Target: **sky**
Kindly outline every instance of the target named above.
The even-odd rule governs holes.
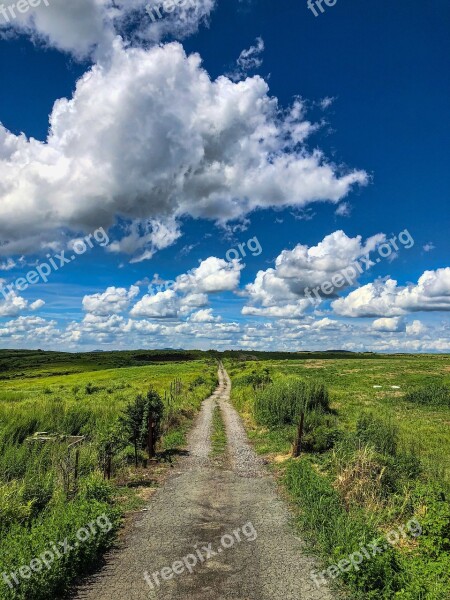
[[[446,0],[346,1],[324,2],[298,0],[167,0],[163,3],[134,0],[35,0],[20,12],[15,1],[2,0],[0,16],[0,347],[77,351],[98,349],[179,348],[305,351],[335,349],[382,352],[450,352],[449,180],[450,6]]]

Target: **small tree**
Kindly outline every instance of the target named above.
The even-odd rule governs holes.
[[[138,467],[138,449],[144,447],[146,435],[145,428],[145,418],[147,401],[143,396],[139,394],[134,401],[127,406],[120,418],[120,422],[123,428],[128,441],[133,444],[135,456],[135,466]]]
[[[119,424],[116,422],[108,427],[107,429],[98,435],[97,444],[100,464],[104,473],[104,478],[110,480],[112,473],[112,460],[115,454],[123,448],[124,444],[123,433]]]
[[[149,458],[153,458],[155,454],[156,445],[161,435],[162,423],[164,412],[164,404],[159,394],[152,388],[150,388],[145,399],[145,421],[147,425],[147,449]]]

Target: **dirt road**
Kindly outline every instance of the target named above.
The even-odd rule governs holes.
[[[135,525],[121,548],[108,557],[106,566],[79,589],[74,597],[78,600],[142,600],[152,598],[164,600],[309,600],[331,600],[328,588],[318,590],[309,577],[315,563],[302,552],[302,544],[291,527],[289,511],[278,496],[273,480],[249,445],[240,418],[229,402],[231,382],[222,367],[219,372],[220,382],[218,390],[204,402],[202,410],[189,437],[189,456],[179,461],[175,472],[155,494],[142,518]],[[212,416],[216,402],[220,406],[226,427],[228,442],[227,459],[221,464],[210,458]]]

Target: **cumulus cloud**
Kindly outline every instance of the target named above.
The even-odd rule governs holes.
[[[426,271],[422,274],[417,283],[406,286],[399,286],[397,281],[389,278],[379,280],[361,287],[350,293],[347,297],[338,299],[332,303],[332,308],[337,314],[349,317],[372,317],[379,316],[390,317],[401,316],[411,312],[426,311],[450,311],[450,266],[432,271]]]
[[[191,315],[188,320],[193,323],[206,323],[219,322],[222,318],[219,316],[214,316],[211,308],[203,309],[196,312]]]
[[[131,316],[158,318],[174,318],[178,317],[180,310],[180,299],[174,290],[170,289],[158,293],[154,295],[146,295],[140,300],[137,303],[130,312]]]
[[[197,308],[204,307],[208,302],[208,294],[212,294],[229,291],[235,291],[239,284],[240,274],[243,266],[237,259],[230,262],[214,257],[210,257],[200,262],[199,266],[184,274],[179,275],[171,285],[171,288],[154,294],[147,294],[132,308],[130,315],[135,316],[153,318],[176,318],[187,315]],[[201,310],[197,317],[201,316],[205,317],[211,313]]]
[[[391,318],[380,318],[375,320],[372,324],[372,330],[380,332],[396,332],[405,331],[405,325],[404,320],[400,317],[393,317]]]
[[[132,299],[133,299],[139,294],[139,288],[136,286],[131,286],[129,290],[122,288],[117,288],[112,286],[107,288],[105,292],[84,296],[82,303],[84,310],[93,314],[104,316],[120,313],[127,309]]]
[[[150,257],[154,251],[171,243],[178,237],[177,221],[186,216],[209,219],[224,224],[260,208],[292,206],[303,207],[318,200],[337,203],[349,193],[355,184],[365,184],[368,176],[362,171],[343,172],[328,161],[318,149],[310,153],[301,142],[315,129],[304,118],[298,102],[288,111],[281,111],[275,98],[270,97],[267,83],[258,76],[236,83],[225,77],[212,81],[202,66],[199,55],[186,56],[181,44],[173,43],[148,49],[126,48],[116,39],[110,62],[94,65],[78,82],[73,97],[56,101],[50,119],[50,129],[46,142],[11,133],[0,124],[0,236],[5,240],[0,249],[2,255],[35,250],[54,241],[60,228],[86,233],[98,226],[111,227],[119,218],[129,224],[123,239],[111,246],[112,251],[137,252],[137,260]]]
[[[18,295],[15,291],[12,291],[7,293],[3,293],[4,299],[0,303],[0,317],[15,316],[27,309],[34,311],[42,307],[46,303],[40,299],[30,303],[22,297]]]
[[[259,271],[254,282],[246,286],[245,291],[249,298],[249,306],[244,308],[243,314],[288,317],[291,311],[292,316],[298,316],[311,307],[310,301],[305,298],[305,294],[326,282],[330,282],[352,264],[364,257],[366,257],[386,239],[384,234],[378,234],[369,238],[363,243],[361,235],[351,239],[342,231],[337,231],[325,237],[317,246],[310,247],[299,244],[292,250],[284,250],[277,258],[275,262],[275,268]],[[340,290],[348,287],[349,283],[342,278]],[[319,289],[315,297],[319,296],[323,293]]]
[[[411,323],[406,325],[406,332],[408,336],[415,337],[420,337],[428,333],[429,333],[429,328],[423,323],[419,320],[415,320]]]
[[[22,342],[26,341],[33,346],[37,340],[55,343],[60,337],[61,332],[58,330],[56,321],[53,320],[49,321],[37,316],[21,316],[16,319],[6,322],[0,326],[0,337],[14,341]]]
[[[184,293],[215,293],[235,290],[239,284],[241,270],[245,266],[236,259],[229,262],[223,259],[215,257],[210,257],[200,262],[199,266],[184,274],[177,277],[173,286],[176,291]]]

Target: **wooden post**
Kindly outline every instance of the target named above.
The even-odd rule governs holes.
[[[292,454],[293,458],[296,458],[300,456],[301,450],[301,445],[303,434],[304,422],[304,418],[305,414],[303,410],[300,416],[300,420],[298,428],[297,437],[293,448],[293,452]]]

